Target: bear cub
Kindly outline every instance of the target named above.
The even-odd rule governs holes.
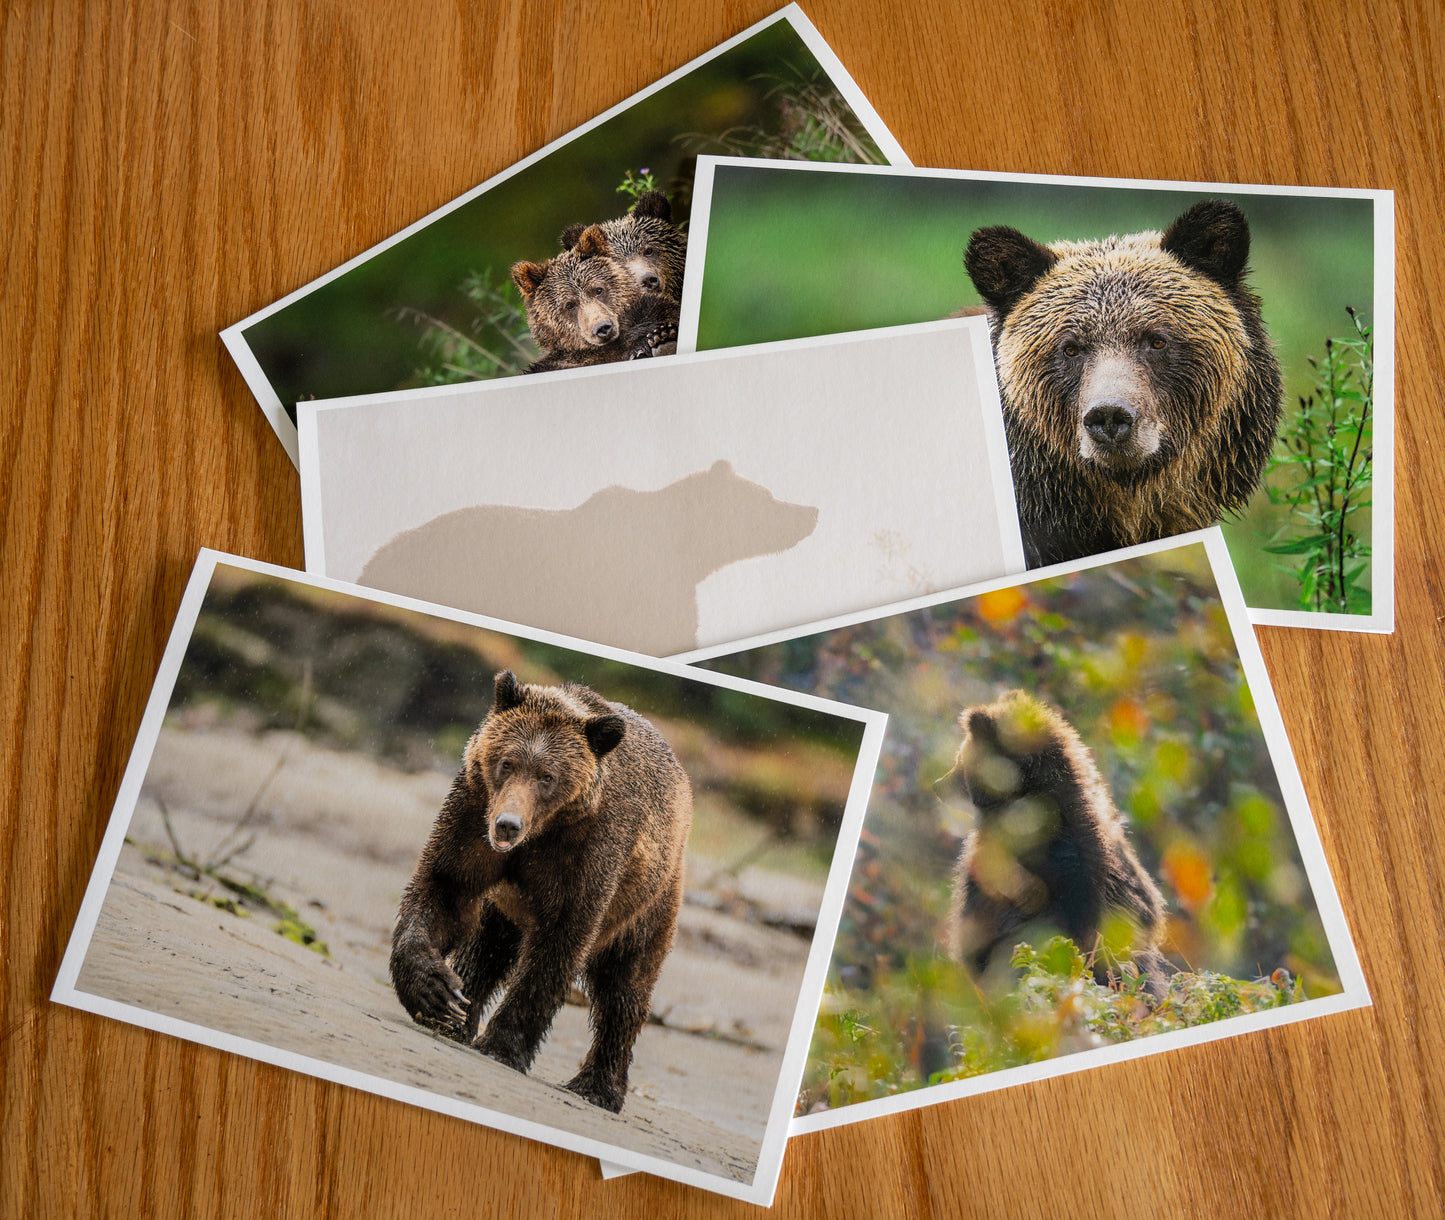
[[[1157,949],[1166,911],[1160,890],[1140,862],[1127,838],[1124,823],[1090,752],[1071,725],[1051,707],[1017,689],[991,704],[967,708],[958,720],[965,733],[953,769],[934,785],[941,797],[962,796],[976,808],[979,822],[962,847],[956,868],[950,940],[953,956],[977,975],[983,975],[996,948],[1027,925],[1041,922],[1060,929],[1087,955],[1093,952],[1095,980],[1104,984],[1123,957],[1131,957],[1144,976],[1146,992],[1157,1000],[1167,995],[1166,961]]]
[[[966,269],[988,310],[1026,559],[1031,567],[1068,560],[1208,526],[1244,508],[1259,485],[1281,414],[1282,377],[1261,316],[1260,302],[1245,283],[1251,232],[1242,210],[1226,200],[1205,200],[1186,209],[1164,232],[1150,231],[1092,241],[1040,243],[1005,225],[974,231],[965,254]]]
[[[644,717],[582,685],[523,685],[510,670],[496,674],[494,705],[464,748],[463,762],[402,899],[393,935],[390,968],[396,994],[414,1021],[463,1040],[515,1070],[527,1073],[574,980],[583,979],[590,1002],[591,1047],[567,1088],[600,1107],[619,1113],[625,1100],[633,1045],[648,1017],[653,988],[673,940],[683,889],[683,855],[693,813],[690,781],[662,737]],[[483,1031],[480,1017],[500,987],[506,992]]]
[[[563,252],[542,264],[522,261],[512,267],[512,278],[524,298],[531,335],[544,354],[525,371],[536,373],[675,353],[680,294],[686,254],[686,235],[671,222],[671,208],[665,194],[646,191],[627,215],[601,224],[568,226],[561,236]]]

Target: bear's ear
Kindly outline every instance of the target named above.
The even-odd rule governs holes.
[[[495,679],[494,711],[502,712],[519,705],[523,700],[523,688],[512,671],[504,670],[496,674]]]
[[[615,748],[622,741],[627,724],[619,714],[606,714],[588,719],[585,723],[584,730],[590,747],[595,755],[600,758]]]
[[[515,264],[511,270],[512,280],[525,299],[534,294],[543,281],[547,273],[548,265],[522,261]]]
[[[570,250],[575,247],[580,236],[587,226],[582,222],[575,222],[566,227],[562,232],[559,239],[563,250]]]
[[[639,197],[631,210],[632,215],[643,217],[649,217],[670,222],[671,218],[671,207],[666,195],[659,191],[646,191]]]
[[[1248,258],[1250,241],[1249,225],[1243,213],[1234,203],[1215,199],[1200,202],[1190,207],[1171,224],[1161,240],[1161,249],[1192,269],[1205,275],[1227,288],[1237,288]]]
[[[1004,225],[977,229],[971,236],[964,258],[966,270],[981,297],[1001,320],[1041,277],[1053,267],[1057,257],[1052,251],[1015,229]]]
[[[608,242],[600,227],[596,225],[591,225],[583,229],[577,239],[575,248],[579,258],[589,258],[595,256],[609,256],[612,252]]]
[[[972,738],[979,741],[996,743],[998,735],[995,723],[990,713],[985,708],[971,708],[962,713],[960,717],[960,724]]]

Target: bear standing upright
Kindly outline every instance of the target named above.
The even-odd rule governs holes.
[[[958,721],[966,733],[952,770],[935,784],[940,797],[960,796],[973,803],[979,823],[962,848],[956,867],[950,941],[953,955],[976,974],[983,975],[996,948],[1027,925],[1040,921],[1062,930],[1085,954],[1094,953],[1094,976],[1102,984],[1119,957],[1131,956],[1146,977],[1146,989],[1157,999],[1167,994],[1166,963],[1156,946],[1164,924],[1164,899],[1127,840],[1123,820],[1089,751],[1074,728],[1055,710],[1017,689],[991,704],[965,709]]]
[[[653,987],[671,946],[683,888],[683,856],[692,814],[691,784],[668,746],[645,718],[581,685],[525,686],[508,670],[496,674],[494,705],[467,744],[460,769],[403,896],[393,936],[390,969],[397,996],[414,1021],[466,1037],[480,1051],[525,1074],[576,978],[584,978],[591,1005],[592,1044],[578,1072],[566,1087],[596,1105],[618,1113],[624,1104],[633,1045],[647,1019]],[[480,1034],[481,1015],[497,989],[505,984],[506,995]]]
[[[1040,244],[1014,229],[998,225],[973,232],[964,258],[967,271],[988,309],[1026,558],[1031,567],[1060,562],[1214,524],[1225,514],[1243,509],[1260,482],[1281,415],[1281,374],[1261,317],[1260,302],[1244,284],[1250,237],[1244,213],[1226,200],[1209,200],[1192,205],[1162,233],[1151,231],[1093,241]]]

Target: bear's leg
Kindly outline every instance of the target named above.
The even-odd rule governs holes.
[[[681,894],[680,883],[659,910],[652,911],[626,934],[595,953],[586,970],[594,1037],[578,1073],[565,1087],[595,1105],[617,1113],[624,1107],[633,1046],[648,1018],[653,990],[671,945]]]
[[[507,994],[490,1019],[485,1031],[472,1043],[477,1050],[522,1073],[528,1071],[556,1015],[566,998],[571,983],[581,971],[583,951],[595,934],[597,920],[575,919],[542,922],[522,934],[515,965],[508,979]]]
[[[469,1045],[476,1037],[483,1012],[497,989],[515,964],[521,942],[521,934],[517,927],[498,910],[488,904],[484,906],[481,920],[476,930],[458,949],[453,957],[453,965],[463,984],[463,992],[470,1002],[465,1027],[454,1036]]]

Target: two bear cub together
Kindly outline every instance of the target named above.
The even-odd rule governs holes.
[[[600,224],[572,224],[561,235],[562,252],[543,263],[521,261],[512,266],[511,277],[522,295],[532,336],[543,353],[525,372],[543,372],[675,353],[681,289],[686,255],[686,235],[671,221],[671,206],[663,192],[649,191],[642,193],[630,213]]]

